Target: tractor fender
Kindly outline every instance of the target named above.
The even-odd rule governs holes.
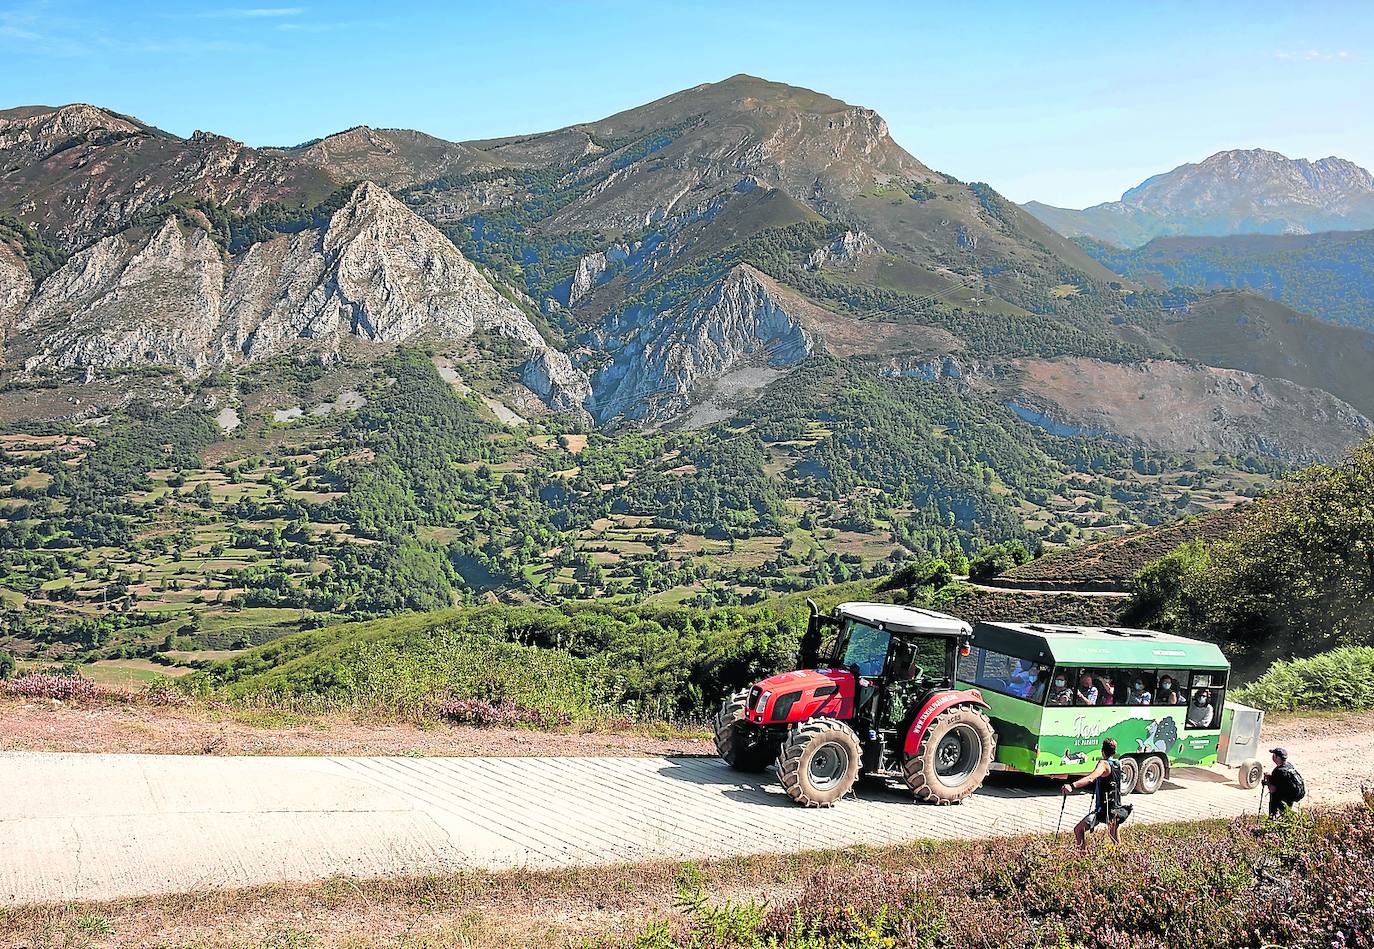
[[[922,739],[935,719],[945,710],[958,705],[974,705],[984,708],[989,707],[978,690],[974,689],[944,691],[931,698],[925,703],[907,731],[904,743],[904,752],[908,755],[915,754],[918,750]]]

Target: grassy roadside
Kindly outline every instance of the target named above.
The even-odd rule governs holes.
[[[0,910],[0,946],[350,946],[513,946],[756,947],[1039,945],[1175,947],[1260,945],[1369,947],[1374,923],[1374,814],[1367,806],[1304,812],[1253,833],[1255,818],[1129,828],[1119,849],[1100,842],[1085,856],[1049,836],[763,856],[694,863],[662,863],[542,872],[472,873],[382,880],[330,879],[322,882]]]

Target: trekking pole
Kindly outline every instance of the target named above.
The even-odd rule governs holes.
[[[1257,816],[1263,816],[1263,805],[1266,788],[1265,784],[1261,782],[1260,787],[1259,804],[1257,810]]]
[[[1056,846],[1060,839],[1060,834],[1062,827],[1062,822],[1066,807],[1068,795],[1061,795],[1062,800],[1061,805],[1061,810],[1056,828],[1055,837]]]

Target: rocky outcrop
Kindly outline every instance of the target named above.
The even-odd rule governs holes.
[[[220,322],[225,272],[220,250],[203,230],[183,228],[175,219],[168,219],[150,238],[138,243],[126,235],[114,235],[73,256],[64,266],[44,280],[18,321],[19,335],[24,338],[24,368],[87,366],[99,368],[143,362],[168,364],[187,371],[201,370],[212,363],[210,344]]]
[[[827,265],[852,268],[866,258],[884,253],[883,247],[875,240],[863,231],[847,230],[843,235],[828,245],[817,249],[810,254],[805,267],[810,270],[816,270]]]
[[[139,133],[143,127],[113,113],[85,104],[77,103],[54,109],[37,107],[0,111],[0,174],[46,158],[79,142]]]
[[[549,404],[571,410],[585,399],[589,384],[561,352],[552,351],[525,314],[499,293],[445,237],[377,185],[364,182],[325,227],[258,243],[237,258],[227,258],[206,232],[169,219],[141,243],[131,232],[110,237],[79,253],[45,280],[18,320],[29,347],[23,354],[29,370],[45,365],[106,367],[142,362],[167,363],[190,373],[302,349],[332,359],[349,336],[393,345],[426,333],[459,340],[483,331],[512,340],[531,357],[525,373]]]
[[[33,283],[28,269],[23,260],[4,242],[0,240],[0,368],[6,368],[5,352],[10,333],[32,293]]]
[[[1021,418],[1055,434],[1118,438],[1163,451],[1208,451],[1270,455],[1301,463],[1341,456],[1351,443],[1374,433],[1374,424],[1352,406],[1327,392],[1252,373],[1158,360],[1131,365],[1081,358],[1019,360],[1012,388],[1000,385],[1005,403]]]
[[[820,344],[762,274],[748,265],[738,265],[711,289],[685,304],[657,314],[638,314],[621,328],[622,338],[606,342],[614,350],[611,363],[593,378],[592,413],[603,423],[623,418],[658,423],[683,413],[713,383],[735,370],[751,366],[779,368],[805,360]]]

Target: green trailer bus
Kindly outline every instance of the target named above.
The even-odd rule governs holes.
[[[1123,792],[1156,792],[1174,765],[1207,766],[1223,763],[1239,766],[1241,785],[1251,786],[1263,769],[1253,756],[1262,716],[1254,710],[1224,703],[1230,665],[1216,645],[1150,630],[990,622],[975,624],[970,652],[959,660],[957,678],[964,687],[979,689],[999,740],[993,769],[1059,777],[1085,773],[1095,767],[1103,738],[1115,738],[1122,764]]]

